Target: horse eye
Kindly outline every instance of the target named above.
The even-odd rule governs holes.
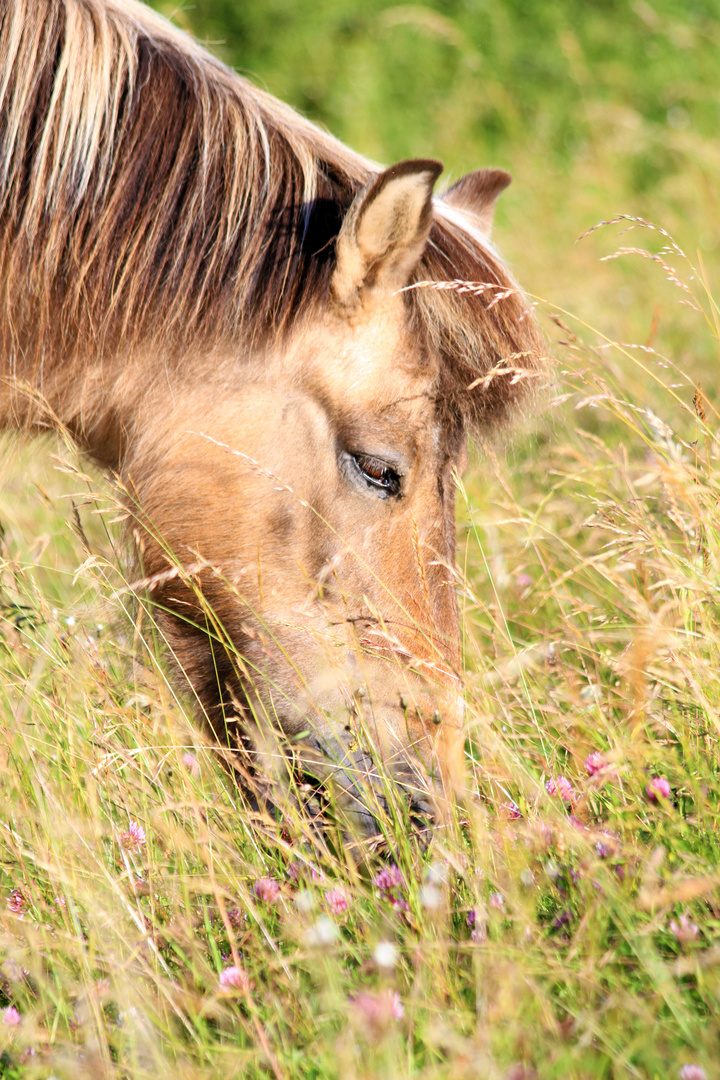
[[[352,454],[352,459],[363,478],[370,486],[376,489],[385,497],[399,495],[401,488],[401,478],[395,470],[384,462],[372,456],[360,454]]]

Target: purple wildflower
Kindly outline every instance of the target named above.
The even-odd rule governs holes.
[[[405,885],[403,874],[396,864],[392,864],[391,866],[383,868],[375,877],[373,882],[374,886],[382,892],[389,892],[394,889],[402,889]]]
[[[487,939],[487,931],[486,924],[487,912],[482,908],[479,913],[475,908],[468,910],[467,918],[467,922],[471,932],[471,940],[476,943],[484,943]]]
[[[404,1014],[404,1008],[397,992],[389,989],[385,989],[376,994],[361,992],[351,1001],[357,1014],[366,1025],[370,1032],[376,1035],[384,1032],[395,1022],[401,1019]]]
[[[618,840],[617,835],[610,830],[603,830],[600,838],[595,841],[595,850],[600,858],[606,858],[615,854],[618,849]]]
[[[337,916],[348,910],[349,905],[348,896],[345,890],[341,888],[335,888],[325,892],[325,899],[329,909],[333,915]]]
[[[17,1027],[20,1023],[20,1015],[17,1009],[11,1005],[6,1008],[2,1014],[2,1022],[6,1025],[12,1027]]]
[[[247,921],[247,913],[236,907],[234,907],[227,910],[227,918],[233,928],[238,929],[242,928]]]
[[[698,939],[699,933],[699,928],[690,918],[687,914],[682,914],[678,920],[671,920],[670,925],[670,929],[680,944],[686,944]]]
[[[315,883],[319,882],[322,876],[319,870],[310,862],[303,860],[295,860],[288,865],[286,874],[294,884],[298,884],[302,880],[308,880]]]
[[[671,790],[670,785],[666,778],[659,776],[652,777],[651,784],[646,786],[646,793],[650,802],[657,803],[660,798],[669,800],[671,797]]]
[[[554,920],[553,925],[554,929],[558,930],[568,925],[573,920],[573,912],[569,909],[564,909]]]
[[[546,783],[546,789],[550,795],[559,797],[563,802],[572,803],[575,801],[575,793],[569,780],[563,776],[559,776],[555,778],[549,778]]]
[[[7,958],[0,966],[0,984],[7,982],[10,984],[21,983],[29,978],[29,972],[26,968],[22,967],[14,960]]]
[[[219,977],[219,983],[221,988],[225,990],[235,990],[246,992],[252,989],[253,985],[246,971],[241,967],[235,965],[224,968]]]
[[[502,804],[502,809],[511,820],[517,820],[521,818],[522,814],[517,804],[513,799],[508,802]]]
[[[700,1066],[696,1064],[686,1064],[681,1069],[679,1075],[681,1080],[706,1080],[706,1074],[704,1069]]]
[[[387,898],[395,909],[408,910],[407,901],[402,897],[401,892],[405,886],[403,874],[395,863],[388,867],[384,867],[375,877],[373,881],[374,886]]]
[[[553,829],[545,822],[539,822],[537,825],[537,838],[540,845],[544,850],[548,850],[553,846],[555,839]]]
[[[27,909],[27,901],[23,893],[20,889],[13,889],[10,894],[7,901],[7,907],[10,913],[22,917]]]
[[[184,766],[194,778],[198,778],[200,775],[200,768],[195,755],[189,752],[185,752],[182,756],[182,762]]]
[[[128,830],[123,832],[120,837],[120,842],[123,848],[132,853],[137,853],[146,845],[146,834],[144,829],[138,822],[130,820]]]
[[[288,877],[293,884],[298,884],[302,875],[302,866],[298,861],[293,861],[287,866],[286,873]]]
[[[505,1080],[535,1080],[537,1074],[533,1068],[520,1063],[515,1063],[510,1068],[506,1074]]]
[[[504,902],[503,898],[501,894],[497,892],[493,892],[490,896],[490,902],[491,906],[498,910],[502,910],[504,906]]]
[[[584,764],[588,774],[590,777],[594,776],[607,766],[607,760],[601,753],[593,752],[586,757]]]
[[[264,877],[257,880],[253,887],[253,891],[256,897],[263,903],[272,904],[276,902],[280,896],[280,885],[276,880],[270,877]]]

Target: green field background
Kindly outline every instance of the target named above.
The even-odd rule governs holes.
[[[400,5],[372,0],[362,5],[345,1],[243,3],[238,0],[203,0],[180,8],[170,0],[156,0],[156,7],[196,34],[236,69],[320,123],[352,147],[386,165],[405,157],[435,156],[444,162],[448,181],[483,165],[506,167],[516,182],[501,199],[496,239],[528,291],[576,313],[616,337],[647,334],[655,314],[656,285],[632,269],[599,267],[598,258],[612,248],[598,237],[576,246],[576,239],[595,222],[623,213],[639,215],[665,228],[694,259],[698,249],[712,276],[720,258],[720,220],[718,213],[720,162],[720,5],[716,2],[584,0],[472,0]],[[661,320],[661,332],[672,333],[676,311]],[[688,364],[710,357],[705,347],[699,358],[687,353]]]

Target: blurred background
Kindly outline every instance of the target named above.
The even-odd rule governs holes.
[[[434,156],[445,161],[448,181],[477,166],[498,165],[511,171],[516,182],[501,199],[495,237],[523,285],[533,294],[571,312],[616,340],[648,341],[673,350],[676,362],[704,374],[712,360],[712,343],[678,305],[679,293],[649,266],[633,260],[599,264],[619,243],[660,249],[662,238],[619,238],[619,229],[604,230],[576,244],[578,237],[596,222],[624,213],[641,216],[668,230],[696,267],[706,266],[710,285],[717,277],[720,243],[717,182],[720,175],[720,3],[716,0],[449,0],[403,5],[377,0],[198,0],[180,7],[176,0],[153,0],[156,7],[198,37],[231,66],[321,124],[357,150],[385,164],[410,156]]]

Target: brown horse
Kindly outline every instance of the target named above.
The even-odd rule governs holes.
[[[35,429],[61,425],[94,459],[117,474],[129,497],[142,573],[170,652],[215,734],[234,749],[248,775],[281,786],[301,774],[323,783],[366,829],[374,829],[373,794],[387,770],[421,811],[433,811],[459,780],[463,746],[458,619],[454,583],[454,473],[463,466],[467,434],[502,427],[533,392],[543,368],[542,342],[528,306],[488,239],[494,204],[510,177],[494,169],[470,174],[434,200],[431,193],[442,167],[432,160],[405,161],[383,171],[227,69],[171,25],[132,0],[0,0],[0,425]]]

